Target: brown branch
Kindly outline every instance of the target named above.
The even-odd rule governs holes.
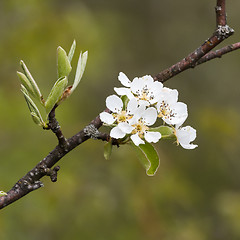
[[[94,126],[97,129],[101,127],[102,123],[98,115],[90,124],[78,133],[72,137],[67,140],[69,144],[66,149],[62,149],[59,145],[54,149],[39,163],[30,171],[15,184],[12,189],[8,192],[6,196],[0,197],[0,209],[3,208],[21,198],[27,194],[43,186],[43,185],[40,181],[41,178],[46,175],[51,175],[51,168],[64,156],[69,152],[79,145],[91,137],[85,133],[85,129],[90,125]],[[54,170],[57,172],[57,169]]]
[[[54,148],[47,156],[30,171],[16,183],[10,191],[8,191],[7,195],[0,197],[0,209],[1,209],[14,202],[31,192],[43,186],[40,180],[43,176],[50,176],[52,181],[57,181],[57,176],[58,166],[51,169],[62,157],[79,145],[90,138],[100,139],[104,141],[109,141],[110,139],[108,134],[102,134],[97,130],[103,125],[98,115],[91,123],[79,132],[70,138],[66,140],[62,133],[57,121],[55,118],[55,107],[49,117],[49,127],[56,135],[59,141],[59,145]],[[219,57],[228,52],[235,50],[239,48],[239,43],[228,46],[215,52],[209,52],[225,39],[232,35],[234,31],[226,23],[225,0],[217,0],[216,12],[217,28],[213,35],[198,48],[181,61],[156,75],[154,79],[163,82],[189,68],[214,58]],[[112,144],[118,145],[118,142],[112,139]],[[107,108],[105,111],[110,112]]]
[[[164,82],[178,74],[190,68],[194,67],[199,60],[205,55],[218,45],[224,40],[230,36],[234,33],[234,30],[227,25],[226,24],[225,0],[217,0],[216,12],[216,16],[217,28],[214,32],[212,36],[207,40],[199,47],[182,60],[170,67],[157,74],[154,78],[154,80],[162,82]]]
[[[225,26],[227,23],[226,17],[226,13],[225,0],[217,0],[217,4],[215,8],[216,14],[216,19],[217,27],[219,26],[217,25]]]
[[[57,172],[60,168],[57,166],[51,169],[59,160],[69,152],[82,143],[90,138],[95,138],[89,130],[90,129],[95,129],[95,131],[101,127],[102,123],[99,116],[98,116],[93,120],[83,129],[79,132],[67,140],[68,144],[64,150],[59,144],[41,161],[30,171],[15,184],[10,191],[7,192],[7,195],[0,197],[0,209],[1,209],[14,202],[21,198],[27,194],[43,186],[40,180],[43,176],[49,176],[54,183],[57,179]],[[111,110],[105,109],[106,112],[110,112]]]
[[[240,42],[238,42],[233,44],[232,44],[224,47],[218,50],[209,52],[209,53],[204,56],[198,61],[196,62],[195,66],[198,65],[199,65],[206,62],[211,60],[215,58],[220,58],[224,55],[233,51],[236,50],[240,49]]]
[[[91,138],[96,140],[96,139],[104,141],[111,142],[113,146],[114,145],[117,145],[119,148],[119,146],[121,142],[119,139],[112,138],[108,133],[103,133],[99,131],[98,130],[93,124],[90,124],[84,128],[84,131],[86,135],[87,136],[91,137]],[[107,109],[104,111],[106,111],[110,112],[111,111]]]
[[[56,136],[59,142],[59,146],[64,150],[67,150],[69,144],[67,140],[64,136],[61,130],[61,128],[57,120],[56,119],[55,115],[55,111],[58,106],[57,104],[56,104],[51,111],[48,116],[49,121],[48,126],[48,128],[44,128],[48,130],[50,129]]]
[[[113,138],[107,133],[100,133],[98,137],[96,138],[103,141],[111,142],[112,145],[116,145],[118,148],[119,146],[121,143],[122,142],[118,139]]]

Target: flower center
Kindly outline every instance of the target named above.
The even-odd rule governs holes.
[[[162,100],[162,104],[160,105],[158,117],[163,118],[167,118],[171,120],[171,118],[175,116],[175,112],[174,114],[172,110],[171,110],[169,105],[163,101]]]
[[[125,122],[127,120],[126,111],[122,111],[117,117],[117,121],[120,122]]]
[[[122,122],[126,122],[132,118],[133,116],[129,114],[128,115],[126,111],[121,111],[121,112],[117,114],[113,114],[113,116],[117,121],[118,123]]]
[[[133,125],[134,129],[132,132],[132,134],[134,134],[138,133],[139,137],[143,137],[144,132],[150,129],[149,128],[149,127],[145,125],[143,121],[141,119],[138,121],[139,122]]]
[[[150,92],[149,88],[148,88],[146,84],[142,89],[141,91],[139,90],[136,91],[137,97],[139,100],[143,100],[148,101],[153,99],[154,97],[153,92]]]

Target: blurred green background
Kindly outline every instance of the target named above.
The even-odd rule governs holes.
[[[90,140],[81,145],[60,161],[60,169],[58,183],[51,183],[47,177],[43,179],[45,186],[4,209],[0,212],[0,239],[13,240],[64,239],[74,239],[153,240],[157,239],[172,240],[210,240],[240,239],[240,146],[239,74],[240,52],[236,51],[223,57],[189,70],[166,82],[166,86],[179,89],[180,95],[179,100],[188,104],[189,117],[186,123],[197,129],[197,138],[196,143],[200,146],[195,150],[185,150],[169,141],[156,144],[161,160],[161,166],[155,177],[148,177],[132,151],[124,146],[114,151],[110,162],[103,158],[103,142]],[[105,108],[105,98],[113,92],[113,86],[120,86],[117,77],[121,70],[131,78],[148,74],[154,75],[183,58],[211,35],[215,27],[215,1],[203,0],[185,0],[181,1],[165,0],[124,0],[120,1],[108,0],[0,0],[0,147],[1,160],[0,175],[0,190],[8,191],[16,181],[48,154],[58,143],[51,132],[43,131],[32,122],[16,76],[20,59],[24,60],[41,88],[43,95],[47,96],[56,78],[56,48],[60,45],[68,51],[75,37],[77,44],[77,52],[88,50],[89,56],[86,72],[76,92],[57,110],[57,117],[67,138],[80,130]],[[240,37],[240,1],[227,1],[228,23],[237,33],[223,44],[237,42]],[[77,65],[76,55],[72,64]]]

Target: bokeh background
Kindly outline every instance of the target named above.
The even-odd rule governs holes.
[[[239,74],[240,52],[236,51],[223,57],[187,71],[166,82],[166,86],[179,89],[180,100],[188,104],[189,116],[186,124],[198,129],[196,143],[200,146],[194,150],[185,150],[170,142],[161,142],[156,145],[161,159],[161,165],[155,177],[148,177],[132,150],[125,146],[114,150],[111,160],[107,162],[103,156],[103,142],[90,140],[81,145],[62,159],[59,163],[61,167],[58,183],[51,183],[47,177],[43,179],[45,187],[28,195],[22,199],[2,210],[0,214],[0,239],[13,240],[91,239],[136,240],[154,239],[175,240],[210,240],[240,239],[240,146]],[[16,71],[20,70],[19,61],[23,59],[37,81],[44,95],[47,96],[56,78],[56,49],[59,45],[68,50],[75,38],[77,42],[77,54],[82,50],[89,50],[89,58],[85,74],[76,92],[57,111],[57,117],[67,138],[80,130],[105,108],[105,98],[113,92],[113,86],[121,86],[117,79],[118,74],[121,70],[131,78],[148,74],[154,75],[183,58],[211,35],[215,27],[215,1],[203,0],[184,0],[180,1],[166,0],[117,0],[0,0],[0,7],[0,175],[0,190],[8,191],[16,181],[48,154],[58,143],[51,132],[43,131],[32,122],[16,76]],[[237,33],[223,44],[238,42],[240,35],[240,1],[227,1],[228,23]],[[78,64],[76,55],[72,65]]]

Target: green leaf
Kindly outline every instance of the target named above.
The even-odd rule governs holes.
[[[79,83],[82,77],[86,66],[88,55],[88,51],[87,51],[82,54],[81,52],[80,54],[77,67],[76,73],[72,89],[71,88],[71,93],[75,90]]]
[[[57,49],[57,56],[58,72],[58,78],[65,77],[63,76],[68,76],[72,69],[69,59],[64,49],[59,46]]]
[[[122,95],[124,96],[121,96],[121,99],[123,103],[123,110],[126,110],[127,106],[127,105],[129,101],[128,97],[126,95]]]
[[[17,72],[17,74],[21,82],[21,83],[27,90],[32,96],[35,96],[35,93],[30,81],[28,79],[25,74],[21,73],[22,72]]]
[[[27,90],[22,84],[21,86],[21,90],[24,95],[26,101],[32,117],[33,121],[40,126],[44,126],[45,124],[43,120],[39,110],[38,109],[36,105],[29,95]]]
[[[160,160],[158,154],[156,150],[150,143],[146,142],[144,143],[146,144],[141,144],[138,146],[137,146],[133,143],[131,143],[131,145],[135,150],[138,158],[146,170],[146,172],[148,176],[154,176],[160,164]]]
[[[30,72],[23,61],[21,59],[20,64],[28,80],[28,84],[27,85],[31,84],[30,85],[32,86],[32,90],[30,92],[29,90],[30,94],[31,94],[37,99],[41,102],[42,96],[42,95],[39,88],[37,84],[33,78]],[[23,82],[23,84],[28,90],[28,86],[27,88]]]
[[[112,152],[112,143],[111,142],[107,142],[104,146],[104,158],[107,160],[109,160]]]
[[[32,112],[31,111],[31,115],[34,122],[35,123],[40,126],[43,126],[42,122],[43,123],[43,121],[41,121],[41,120],[37,115],[36,113]]]
[[[162,136],[161,135],[161,139],[165,138],[166,139],[170,139],[175,138],[174,129],[171,127],[162,125],[162,126],[157,127],[153,128],[150,128],[149,131],[160,132]]]
[[[21,86],[21,90],[24,95],[26,101],[29,108],[30,112],[35,112],[38,116],[38,112],[40,116],[40,113],[36,105],[29,95],[27,90],[22,84]]]
[[[68,55],[69,62],[71,63],[72,59],[73,58],[76,47],[76,41],[74,40]]]
[[[0,191],[0,197],[6,195],[8,194],[3,191]]]
[[[67,77],[62,77],[56,81],[45,103],[45,106],[47,115],[48,115],[55,105],[60,100],[63,93],[65,89],[68,82],[67,79]]]

